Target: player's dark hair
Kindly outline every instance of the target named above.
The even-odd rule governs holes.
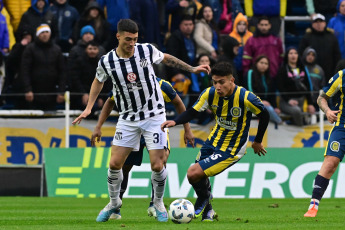
[[[220,76],[233,76],[233,68],[231,64],[223,61],[224,62],[219,62],[214,65],[211,70],[211,76],[215,75]]]
[[[118,22],[117,27],[117,29],[119,33],[121,32],[125,32],[134,33],[132,34],[138,33],[139,29],[138,30],[138,25],[133,20],[129,19],[122,19]]]

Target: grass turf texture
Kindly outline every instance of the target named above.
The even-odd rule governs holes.
[[[48,198],[26,197],[0,197],[0,229],[74,229],[165,229],[196,229],[200,230],[215,229],[305,229],[344,229],[344,219],[345,199],[323,199],[320,205],[320,210],[316,218],[306,218],[302,216],[307,210],[310,199],[214,199],[212,204],[219,217],[219,221],[201,223],[201,219],[195,219],[189,224],[178,225],[171,222],[171,219],[166,223],[159,223],[152,217],[147,216],[147,210],[149,199],[124,199],[123,206],[121,210],[122,220],[110,220],[104,223],[97,223],[95,220],[98,213],[109,200],[97,198],[93,199],[89,198]],[[166,207],[175,199],[165,199]],[[196,199],[190,199],[193,203]]]

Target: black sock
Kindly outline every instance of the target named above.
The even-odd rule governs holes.
[[[127,174],[123,174],[123,180],[121,184],[120,195],[120,199],[122,200],[124,194],[127,188],[128,182],[128,172]]]
[[[151,184],[152,193],[150,194],[152,194],[151,197],[150,206],[153,205],[154,195],[154,191],[152,183]]]
[[[192,184],[191,184],[193,187],[198,197],[204,199],[204,198],[208,198],[210,195],[211,187],[210,183],[209,178],[204,178],[199,181],[199,182]]]
[[[327,179],[318,174],[315,179],[314,187],[312,195],[312,199],[316,199],[320,201],[321,200],[324,193],[327,188],[329,183],[329,179]]]

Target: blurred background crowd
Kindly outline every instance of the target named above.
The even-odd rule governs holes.
[[[304,114],[313,114],[318,111],[316,100],[320,90],[338,70],[345,68],[345,0],[179,0],[0,0],[1,7],[0,24],[0,62],[1,66],[0,91],[0,109],[30,109],[51,110],[64,109],[64,91],[71,91],[71,109],[83,109],[87,103],[89,90],[94,77],[99,57],[117,46],[116,33],[118,21],[122,18],[130,18],[139,25],[139,43],[152,43],[162,51],[173,55],[191,65],[208,64],[224,61],[232,63],[236,83],[255,93],[260,97],[270,113],[271,121],[277,124],[283,124],[282,114],[289,115],[291,124],[300,126],[308,123]],[[198,75],[158,65],[155,70],[158,77],[169,80],[188,108],[192,106],[202,91],[212,85],[211,77],[203,73]],[[95,106],[95,110],[100,109],[112,87],[111,82],[107,82]],[[299,16],[307,19],[297,21],[285,20],[286,16]],[[202,115],[198,121],[201,125],[210,120],[206,111],[206,116]]]

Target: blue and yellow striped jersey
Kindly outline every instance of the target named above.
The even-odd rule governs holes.
[[[345,114],[343,102],[344,94],[343,90],[344,86],[344,73],[345,69],[340,71],[331,78],[327,84],[323,89],[323,90],[328,97],[333,97],[334,95],[333,101],[337,101],[336,109],[340,110],[340,111],[337,115],[337,121],[335,125],[336,126],[340,126],[345,127]]]
[[[175,90],[169,82],[164,80],[157,77],[156,78],[160,86],[163,96],[164,100],[166,103],[170,102],[175,98],[177,93],[176,92]],[[114,97],[112,91],[109,93],[109,97],[113,100],[114,100]]]
[[[213,86],[204,90],[197,101],[192,107],[199,112],[209,108],[215,116],[216,124],[210,134],[208,140],[214,147],[223,151],[229,151],[231,155],[236,155],[247,141],[249,133],[250,122],[252,117],[252,113],[257,115],[263,111],[264,107],[259,97],[242,87],[238,86],[237,85],[232,95],[228,97],[220,97]]]

